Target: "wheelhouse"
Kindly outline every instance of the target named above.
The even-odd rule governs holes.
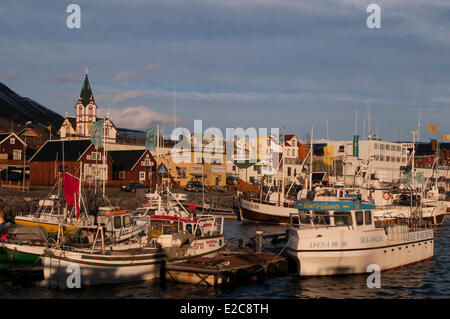
[[[367,203],[345,202],[306,201],[297,201],[295,206],[298,210],[298,212],[290,214],[290,224],[295,227],[305,226],[318,227],[373,227],[374,221],[373,211],[376,207]]]
[[[218,235],[223,233],[223,217],[220,218],[220,222],[213,216],[208,216],[197,218],[196,217],[190,218],[171,216],[152,215],[154,216],[150,216],[151,229],[152,237],[157,237],[160,235],[177,233],[180,232],[194,235],[197,237],[209,237]]]

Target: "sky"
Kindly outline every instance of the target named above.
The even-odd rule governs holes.
[[[101,114],[109,113],[116,126],[143,130],[155,124],[163,125],[167,136],[175,125],[193,130],[194,120],[203,120],[203,127],[232,128],[286,128],[286,132],[304,139],[314,126],[314,139],[351,140],[355,131],[363,138],[368,137],[368,105],[370,105],[370,130],[386,141],[411,140],[411,130],[417,129],[419,115],[422,124],[421,141],[428,141],[436,135],[425,130],[427,124],[439,124],[439,136],[450,134],[450,1],[438,0],[217,0],[169,0],[23,1],[1,0],[0,5],[0,81],[19,94],[33,99],[63,116],[75,114],[74,106],[80,93],[86,65],[93,93]],[[81,28],[68,29],[66,8],[70,3],[78,4],[81,10]],[[372,14],[365,9],[374,2],[381,8],[381,28],[368,28],[366,20]]]

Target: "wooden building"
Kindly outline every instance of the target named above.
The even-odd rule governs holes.
[[[77,140],[57,140],[47,141],[36,153],[30,160],[31,172],[31,185],[53,186],[57,181],[58,173],[64,166],[69,173],[78,177],[82,174],[82,183],[94,185],[97,180],[100,186],[102,182],[106,181],[106,187],[119,187],[128,182],[139,182],[152,189],[157,185],[156,162],[149,150],[120,150],[108,151],[104,154],[103,148],[94,146],[89,139]]]
[[[30,179],[31,185],[53,186],[57,182],[58,172],[63,170],[63,166],[67,172],[75,176],[80,176],[80,159],[91,145],[91,141],[88,139],[78,140],[48,140],[33,156],[29,161],[30,169]]]
[[[1,174],[0,183],[1,187],[12,188],[22,188],[23,184],[23,173],[25,167],[25,184],[29,184],[29,168],[24,157],[26,150],[26,144],[19,136],[14,133],[4,133],[0,135],[0,168]]]
[[[154,158],[149,150],[117,150],[115,151],[108,151],[107,153],[111,163],[109,167],[110,176],[107,185],[111,187],[118,187],[127,182],[138,182],[152,189],[156,186],[158,180],[157,179],[156,169],[157,165]]]

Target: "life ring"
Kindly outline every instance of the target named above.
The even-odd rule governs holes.
[[[430,192],[428,192],[426,196],[427,199],[431,199],[432,197],[432,193]]]
[[[386,192],[384,193],[383,194],[383,198],[386,200],[392,199],[392,194],[387,192]]]

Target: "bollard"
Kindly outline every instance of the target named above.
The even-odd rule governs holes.
[[[256,251],[257,253],[261,253],[263,249],[263,231],[256,231]]]

